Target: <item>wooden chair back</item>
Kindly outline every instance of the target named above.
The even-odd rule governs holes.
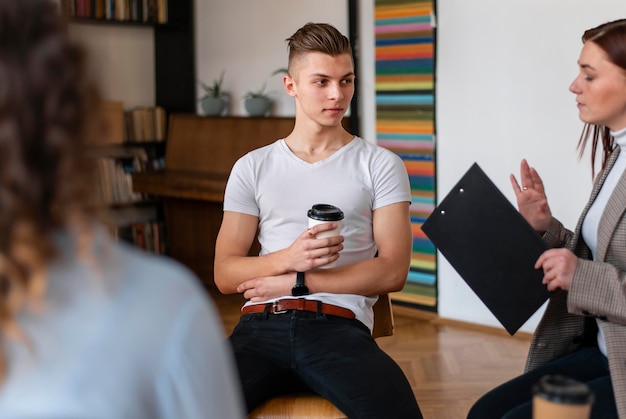
[[[374,324],[372,334],[374,338],[389,336],[393,336],[394,327],[393,310],[392,312],[391,302],[389,294],[386,293],[379,296],[378,301],[373,305],[374,319]]]

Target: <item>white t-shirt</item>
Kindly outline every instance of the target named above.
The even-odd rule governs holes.
[[[226,188],[223,210],[247,214],[259,217],[259,239],[262,256],[290,246],[308,227],[307,211],[315,204],[329,204],[340,208],[345,213],[341,233],[344,237],[344,247],[337,262],[338,267],[374,257],[377,250],[373,236],[372,221],[373,211],[381,207],[400,202],[411,202],[410,188],[406,169],[401,159],[392,152],[355,136],[352,141],[325,159],[314,163],[309,163],[297,157],[288,147],[283,139],[250,152],[237,161],[233,167]],[[358,319],[371,329],[373,325],[373,314],[371,308],[378,298],[347,294],[316,293],[305,297],[348,308],[353,311]]]

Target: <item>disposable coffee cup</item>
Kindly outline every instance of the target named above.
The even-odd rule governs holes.
[[[533,419],[589,419],[594,398],[592,390],[585,384],[566,376],[560,375],[547,375],[542,377],[538,383],[533,387]]]
[[[308,210],[309,228],[319,224],[329,223],[332,222],[338,224],[335,229],[318,233],[315,237],[318,239],[340,235],[340,233],[344,216],[343,212],[337,207],[327,204],[315,204]],[[325,265],[320,266],[320,268],[331,268],[336,265],[336,261]]]

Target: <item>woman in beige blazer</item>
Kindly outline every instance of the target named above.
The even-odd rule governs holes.
[[[468,414],[468,418],[532,418],[532,388],[543,375],[562,374],[586,383],[595,395],[591,418],[626,418],[626,19],[604,24],[584,32],[583,46],[578,63],[581,71],[569,88],[576,96],[580,119],[586,124],[579,142],[580,153],[591,139],[592,171],[596,148],[602,147],[602,169],[596,177],[592,193],[574,232],[568,230],[552,216],[541,179],[536,171],[523,159],[520,172],[521,186],[512,174],[511,182],[516,195],[519,211],[541,236],[550,248],[538,258],[535,267],[544,271],[543,282],[553,294],[543,317],[534,334],[524,374],[492,390],[478,400]]]

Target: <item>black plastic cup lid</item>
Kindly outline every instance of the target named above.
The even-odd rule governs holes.
[[[308,212],[308,216],[309,218],[321,221],[334,221],[343,220],[344,216],[343,212],[339,208],[332,205],[326,204],[314,204]]]
[[[594,397],[592,390],[586,384],[566,376],[560,375],[545,375],[533,388],[533,393],[537,396],[555,403],[574,404],[586,404],[593,403]]]

